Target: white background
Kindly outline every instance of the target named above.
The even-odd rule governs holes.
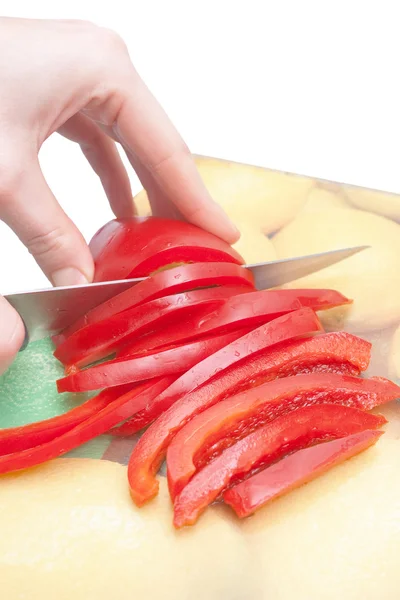
[[[38,0],[0,0],[0,15],[39,18],[83,18],[117,30],[126,40],[134,63],[146,82],[161,102],[191,148],[195,152],[351,183],[400,192],[399,146],[400,132],[399,95],[400,28],[397,15],[398,2],[339,0],[292,1],[280,0],[115,0],[105,3],[83,0],[54,1]],[[41,162],[48,181],[63,207],[79,226],[87,239],[106,221],[112,217],[99,183],[74,145],[55,136],[46,143],[41,153]],[[47,281],[25,250],[6,227],[0,225],[0,291],[8,292],[46,285]],[[131,170],[134,192],[141,188]]]

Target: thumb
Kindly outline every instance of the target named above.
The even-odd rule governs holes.
[[[33,161],[24,171],[20,177],[9,178],[8,184],[1,189],[0,206],[0,218],[8,224],[26,246],[44,272],[52,283],[57,286],[82,284],[92,280],[93,276],[93,261],[88,247],[82,235],[60,206],[47,184],[37,161]]]
[[[25,335],[25,329],[22,321],[18,314],[4,298],[0,295],[0,374],[6,371],[12,362],[15,356],[23,343]]]

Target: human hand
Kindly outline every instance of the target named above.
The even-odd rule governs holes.
[[[187,147],[132,65],[125,45],[116,33],[83,21],[61,21],[0,18],[0,218],[11,227],[33,255],[39,265],[54,285],[72,285],[91,281],[93,276],[93,260],[83,237],[61,208],[46,182],[40,168],[38,154],[41,145],[52,133],[57,132],[78,143],[91,166],[100,178],[114,214],[119,217],[134,215],[134,206],[128,177],[114,142],[120,143],[148,193],[154,215],[182,217],[232,243],[240,236],[236,229],[206,191]],[[23,339],[23,324],[11,307],[1,298],[0,305],[0,372],[7,367]]]

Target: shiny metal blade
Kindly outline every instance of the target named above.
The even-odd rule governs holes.
[[[29,291],[5,295],[5,297],[19,313],[25,324],[29,341],[34,341],[55,333],[68,326],[91,309],[132,286],[145,278],[134,279],[96,283],[78,286],[71,286]],[[284,284],[331,265],[351,256],[368,246],[359,246],[311,255],[245,266],[253,272],[257,289],[266,289]]]
[[[13,294],[5,295],[5,297],[21,316],[25,325],[29,342],[44,338],[65,328],[91,309],[114,296],[133,286],[145,278],[95,283],[85,285],[69,286],[22,292]]]
[[[268,289],[285,284],[325,268],[352,256],[357,253],[368,248],[370,246],[358,246],[354,247],[341,249],[310,255],[287,259],[283,259],[259,264],[247,265],[252,271],[254,276],[257,289]]]

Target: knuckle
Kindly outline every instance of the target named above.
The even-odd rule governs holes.
[[[103,50],[110,52],[127,53],[127,47],[125,42],[121,36],[115,31],[111,29],[104,27],[97,27],[97,34],[98,42]]]
[[[64,232],[60,227],[56,227],[48,231],[34,236],[26,240],[26,246],[29,252],[39,260],[48,254],[55,255],[66,249],[66,242]]]
[[[187,160],[191,155],[190,151],[187,145],[182,141],[180,145],[177,149],[170,153],[163,156],[158,157],[158,159],[148,166],[149,171],[150,171],[155,175],[161,175],[165,169],[167,169],[171,166],[177,164],[179,165],[183,160]]]

